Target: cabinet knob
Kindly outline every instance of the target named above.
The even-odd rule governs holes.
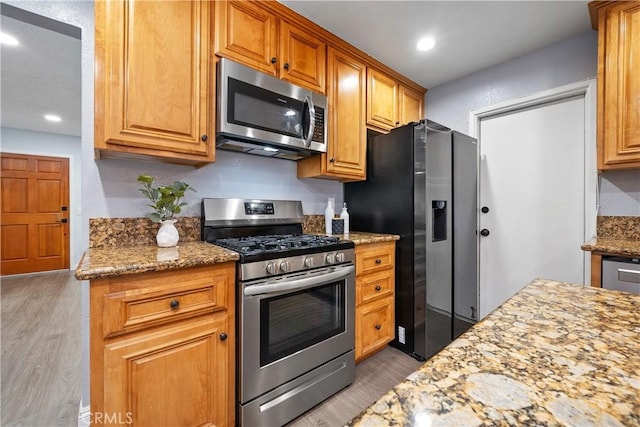
[[[490,232],[488,229],[482,229],[480,232],[481,236],[485,236],[483,237],[489,236]]]
[[[225,333],[221,333],[219,336],[219,338],[221,341],[225,341],[228,337],[229,336]]]
[[[380,291],[381,290],[381,286],[380,285],[376,285],[375,288],[376,291]]]
[[[375,264],[381,264],[382,260],[380,259],[376,259],[375,262]]]
[[[335,158],[332,157],[332,159],[331,157],[329,161],[332,163],[336,162],[335,161]]]
[[[284,66],[283,66],[285,70],[288,70],[289,68],[289,63],[285,63]]]
[[[177,300],[174,300],[170,301],[170,307],[173,309],[177,309],[179,306],[179,301]]]
[[[398,121],[396,121],[395,124],[397,126],[401,123]]]
[[[277,62],[277,58],[276,57],[272,57],[270,62],[273,64],[275,64]]]
[[[380,324],[376,324],[375,327],[376,330],[380,330],[381,329],[381,325]]]
[[[201,136],[201,140],[204,142],[206,142],[208,140],[208,136],[205,134]]]

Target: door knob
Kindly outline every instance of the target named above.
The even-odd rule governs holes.
[[[490,211],[488,207],[486,206],[484,206],[481,208],[481,212],[484,213],[488,213]]]
[[[480,232],[481,236],[485,236],[485,237],[489,235],[490,233],[491,232],[487,229],[482,229]]]

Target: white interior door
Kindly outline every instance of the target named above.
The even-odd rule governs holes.
[[[585,237],[585,96],[581,95],[480,119],[479,130],[480,170],[480,229],[490,234],[480,237],[479,284],[480,318],[484,317],[513,295],[534,278],[546,278],[584,284],[584,256],[580,247]],[[488,213],[483,213],[482,208],[488,208]]]

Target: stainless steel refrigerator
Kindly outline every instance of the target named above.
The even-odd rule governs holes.
[[[475,139],[428,120],[393,129],[389,134],[373,136],[368,139],[367,166],[367,181],[344,184],[344,197],[350,210],[350,230],[397,234],[401,237],[396,243],[395,311],[396,335],[392,345],[419,359],[430,357],[470,327],[477,319],[477,147]]]

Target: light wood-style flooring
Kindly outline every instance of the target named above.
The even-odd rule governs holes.
[[[0,292],[1,400],[1,426],[43,427],[54,426],[77,426],[80,396],[81,324],[81,286],[70,271],[59,271],[47,273],[1,277]]]
[[[49,273],[5,277],[0,278],[1,354],[1,425],[30,427],[77,426],[80,395],[81,324],[81,284],[73,278],[73,272],[62,271]],[[422,364],[394,347],[387,348],[358,364],[354,383],[288,424],[288,427],[327,427],[342,426],[349,421]]]
[[[343,426],[419,367],[423,363],[392,347],[388,347],[356,365],[356,377],[354,383],[291,422],[286,427],[332,427]]]

